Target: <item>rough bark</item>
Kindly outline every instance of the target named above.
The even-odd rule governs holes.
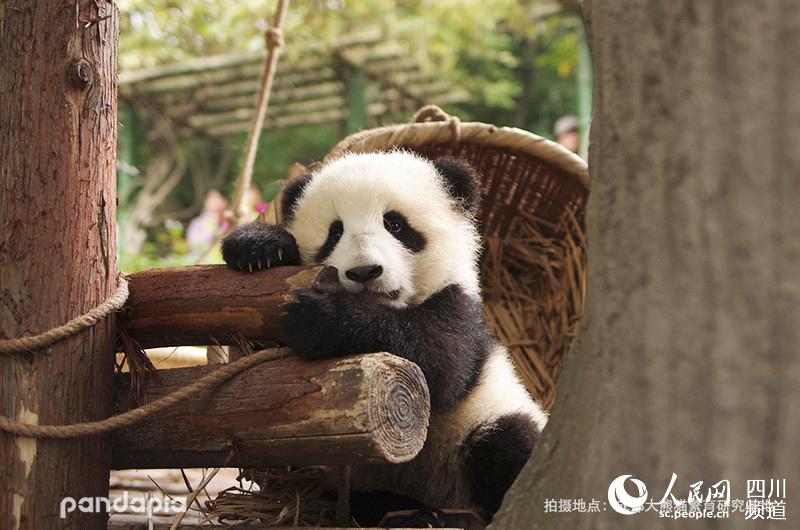
[[[280,267],[252,273],[244,273],[219,265],[201,265],[171,269],[151,270],[133,274],[129,278],[130,294],[127,306],[120,316],[120,327],[144,348],[183,345],[238,345],[237,336],[242,336],[252,341],[269,344],[279,339],[278,320],[281,305],[290,298],[292,289],[310,287],[317,277],[320,268],[298,267]]]
[[[384,352],[323,361],[305,362],[295,357],[264,363],[240,373],[214,391],[183,402],[146,422],[116,431],[113,436],[113,468],[214,467],[263,467],[293,465],[319,465],[406,462],[420,451],[426,437],[430,407],[427,384],[420,369],[409,361]],[[205,366],[158,371],[158,381],[150,382],[143,402],[149,402],[191,383],[218,367]],[[115,392],[119,413],[129,408],[129,380],[117,386]]]
[[[672,493],[685,500],[691,483],[703,480],[703,489],[723,478],[731,481],[732,497],[745,500],[747,479],[787,478],[787,518],[796,521],[800,436],[800,221],[796,208],[800,189],[800,103],[796,59],[800,54],[800,4],[790,1],[735,2],[641,1],[620,2],[588,1],[589,26],[596,73],[594,120],[591,129],[590,163],[593,185],[587,220],[590,245],[588,307],[578,345],[563,371],[557,405],[536,451],[509,494],[493,528],[687,528],[687,521],[661,519],[654,511],[625,516],[613,512],[606,499],[610,481],[626,473],[646,483],[649,498],[660,501],[674,472],[679,476]],[[543,513],[545,499],[599,499],[601,513]],[[704,528],[745,527],[744,513],[734,513],[729,520],[701,521]]]
[[[113,3],[84,0],[73,2],[17,1],[0,4],[0,272],[0,338],[10,338],[42,332],[83,313],[107,298],[116,287],[115,245],[116,69],[118,13]],[[73,338],[45,350],[22,355],[0,355],[0,414],[27,423],[60,424],[102,419],[111,412],[113,318]],[[35,440],[0,433],[0,528],[62,528],[66,522],[59,519],[59,502],[64,496],[107,496],[111,453],[110,437],[101,436],[69,441]],[[74,528],[105,528],[106,515],[75,513],[67,523]]]

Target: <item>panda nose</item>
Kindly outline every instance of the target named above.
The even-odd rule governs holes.
[[[366,266],[354,267],[345,272],[346,277],[355,282],[364,283],[377,278],[383,273],[383,267],[379,265],[370,265]]]

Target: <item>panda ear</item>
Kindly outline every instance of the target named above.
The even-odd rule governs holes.
[[[444,156],[434,161],[434,166],[438,172],[444,179],[450,194],[464,205],[465,210],[473,214],[477,212],[480,199],[480,179],[475,169],[462,159],[449,156]]]
[[[283,189],[281,201],[281,215],[284,222],[290,221],[293,215],[293,211],[306,186],[312,181],[313,173],[307,172],[291,179],[287,182]]]

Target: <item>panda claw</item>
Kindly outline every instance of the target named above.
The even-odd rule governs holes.
[[[277,251],[278,260],[281,261],[283,260],[283,250],[280,248],[278,248]]]
[[[257,268],[258,270],[262,270],[262,263],[260,259],[259,259],[257,264]]]
[[[267,268],[271,267],[271,261],[268,257],[266,261],[266,266]]]
[[[249,272],[253,273],[253,268],[252,263],[248,263]]]

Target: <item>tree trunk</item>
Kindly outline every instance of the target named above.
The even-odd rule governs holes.
[[[671,493],[686,500],[691,482],[703,481],[702,494],[717,481],[729,479],[732,499],[747,499],[747,480],[787,479],[787,519],[796,521],[800,436],[800,221],[797,206],[800,187],[800,105],[796,59],[800,54],[800,4],[788,0],[769,2],[682,2],[641,0],[624,2],[588,1],[589,26],[596,73],[590,168],[594,184],[588,212],[590,255],[588,306],[579,343],[563,372],[553,416],[532,458],[507,497],[493,528],[687,528],[687,521],[660,518],[657,511],[627,515],[616,514],[607,498],[610,481],[626,473],[645,483],[648,497],[660,502],[674,472],[678,477]],[[545,513],[545,499],[598,499],[600,513]],[[703,519],[702,528],[744,527],[746,514],[735,511],[728,520]]]
[[[0,337],[5,339],[43,332],[89,310],[109,296],[116,287],[115,240],[116,75],[118,14],[112,2],[49,2],[18,0],[0,5],[0,250]],[[19,421],[42,424],[61,424],[102,419],[111,412],[113,317],[76,336],[44,350],[23,354],[0,355],[0,414]],[[67,521],[59,519],[59,503],[63,497],[107,496],[111,450],[108,435],[68,441],[37,440],[0,433],[0,528],[105,528],[106,514],[73,513]]]

